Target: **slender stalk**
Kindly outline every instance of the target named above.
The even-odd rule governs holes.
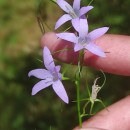
[[[80,89],[81,75],[83,62],[84,56],[84,51],[83,50],[79,52],[78,65],[78,74],[76,78],[76,83],[75,81],[76,85],[77,99],[77,107],[78,115],[79,127],[82,128],[82,121],[81,112],[80,99]]]
[[[77,97],[77,106],[78,116],[79,126],[81,129],[82,125],[82,120],[81,115],[80,102],[80,81],[76,81],[76,85]]]

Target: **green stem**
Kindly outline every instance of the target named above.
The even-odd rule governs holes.
[[[77,105],[78,117],[79,123],[79,127],[82,128],[82,122],[81,115],[80,102],[80,81],[76,81],[76,85],[77,89],[76,87],[77,91]]]
[[[84,56],[84,51],[83,50],[79,52],[78,63],[78,74],[76,80],[76,84],[77,98],[77,105],[78,117],[79,123],[79,127],[82,128],[82,119],[81,114],[80,101],[80,88],[81,74],[82,68]]]

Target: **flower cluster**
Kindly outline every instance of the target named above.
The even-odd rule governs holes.
[[[66,12],[69,13],[64,15],[56,22],[55,29],[56,29],[64,23],[69,20],[71,20],[72,25],[77,32],[78,34],[78,36],[73,33],[60,33],[56,35],[60,38],[71,42],[74,43],[74,50],[75,52],[80,50],[82,49],[86,49],[93,53],[94,54],[98,56],[105,57],[107,57],[106,56],[102,49],[97,46],[94,42],[94,40],[103,35],[107,32],[109,28],[108,27],[104,27],[100,28],[94,30],[89,33],[88,32],[88,26],[87,17],[86,19],[85,14],[90,10],[94,8],[92,6],[88,6],[80,8],[80,0],[74,0],[72,8],[66,1],[62,0],[57,0],[57,4]]]
[[[71,20],[72,25],[75,30],[77,33],[76,34],[67,32],[55,34],[60,38],[69,41],[73,44],[74,44],[74,50],[75,52],[79,51],[83,49],[86,49],[92,53],[98,56],[102,57],[106,57],[106,56],[103,50],[94,43],[95,39],[96,39],[103,35],[107,32],[109,28],[107,27],[102,27],[94,30],[90,32],[88,32],[88,22],[86,17],[85,14],[93,8],[92,6],[80,7],[80,1],[82,0],[74,0],[73,5],[73,7],[64,0],[57,0],[56,2],[60,7],[62,9],[67,13],[60,17],[58,21],[56,22],[55,29],[59,28],[61,25],[70,20]],[[62,76],[60,72],[60,66],[55,66],[54,61],[52,57],[51,53],[47,47],[44,47],[43,52],[43,59],[46,69],[37,69],[30,71],[28,75],[30,76],[34,76],[42,80],[35,85],[34,86],[32,90],[32,95],[34,95],[41,90],[51,85],[53,89],[60,98],[66,103],[68,103],[69,102],[67,94],[61,81],[62,80]]]

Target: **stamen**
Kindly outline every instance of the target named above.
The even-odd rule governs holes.
[[[81,38],[83,37],[79,37],[78,42],[80,44],[83,46],[85,46],[90,42],[90,38],[86,37]]]
[[[53,79],[53,81],[55,81],[59,79],[58,74],[55,69],[52,73]]]
[[[85,46],[87,41],[86,40],[85,38],[81,38],[81,36],[78,40],[78,43],[82,45],[83,46]]]

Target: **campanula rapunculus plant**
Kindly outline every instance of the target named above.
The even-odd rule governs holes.
[[[84,15],[90,10],[94,7],[90,6],[88,6],[80,8],[80,1],[82,0],[74,0],[73,5],[73,7],[65,1],[63,0],[57,0],[57,4],[61,7],[60,8],[64,10],[67,14],[65,14],[59,18],[60,19],[56,22],[55,29],[59,28],[61,25],[70,20],[71,20],[71,22],[73,26],[75,29],[76,30],[80,29],[79,28],[79,21],[80,17]]]
[[[109,28],[108,27],[104,27],[100,28],[94,30],[89,33],[88,32],[88,24],[87,19],[80,19],[79,22],[79,27],[78,34],[79,34],[78,36],[73,33],[62,33],[56,34],[59,38],[69,41],[73,43],[74,43],[74,50],[75,52],[80,50],[82,49],[86,49],[93,53],[94,54],[101,57],[106,57],[106,56],[102,49],[95,44],[94,41],[96,39],[103,35],[107,32]]]
[[[68,103],[69,102],[67,94],[61,81],[62,77],[61,73],[60,72],[60,66],[55,66],[55,64],[49,49],[46,47],[44,47],[43,52],[43,58],[44,64],[46,68],[47,69],[41,69],[43,68],[37,69],[35,69],[29,72],[28,76],[31,77],[29,76],[34,76],[40,79],[43,79],[36,84],[34,86],[32,90],[32,95],[34,95],[41,90],[51,85],[52,85],[53,90],[54,90],[59,97],[66,103]]]
[[[76,98],[77,110],[79,125],[80,128],[82,128],[82,119],[83,117],[88,115],[92,115],[92,110],[95,102],[99,102],[105,107],[104,103],[99,99],[97,99],[97,95],[99,91],[103,86],[106,80],[106,77],[102,86],[98,86],[96,83],[98,78],[96,78],[92,87],[92,92],[90,95],[90,91],[88,94],[89,98],[84,98],[83,100],[81,99],[80,92],[82,73],[82,69],[84,62],[84,50],[87,50],[96,55],[102,57],[106,57],[106,55],[104,51],[95,43],[95,40],[103,35],[107,32],[109,28],[107,27],[102,27],[94,30],[90,32],[88,32],[88,22],[86,17],[85,14],[93,8],[93,6],[89,6],[90,4],[88,6],[80,7],[80,4],[81,0],[74,0],[72,6],[64,0],[50,0],[53,2],[59,5],[60,8],[66,12],[66,14],[65,14],[59,18],[55,25],[55,29],[59,28],[62,25],[68,21],[71,21],[72,26],[75,30],[76,33],[63,32],[61,33],[56,34],[57,36],[58,37],[64,40],[71,42],[74,46],[74,50],[75,52],[79,51],[78,60],[78,65],[77,70],[72,81],[75,81],[74,82],[76,86]],[[41,90],[52,85],[52,87],[55,92],[65,103],[69,103],[69,100],[65,89],[61,81],[62,79],[64,80],[65,76],[64,79],[62,75],[60,72],[60,66],[56,66],[53,58],[50,51],[47,47],[44,47],[43,52],[43,61],[46,69],[38,68],[40,69],[35,69],[29,72],[28,77],[33,76],[38,78],[42,80],[38,82],[38,83],[34,85],[32,91],[32,95],[34,95],[40,91]],[[82,113],[81,105],[80,101],[84,101],[84,99],[87,101],[84,106],[83,108],[83,112]],[[86,109],[88,105],[89,102],[91,105],[90,109],[90,113],[87,112]],[[57,52],[62,52],[62,50],[58,50]],[[70,78],[67,79],[71,80]]]

